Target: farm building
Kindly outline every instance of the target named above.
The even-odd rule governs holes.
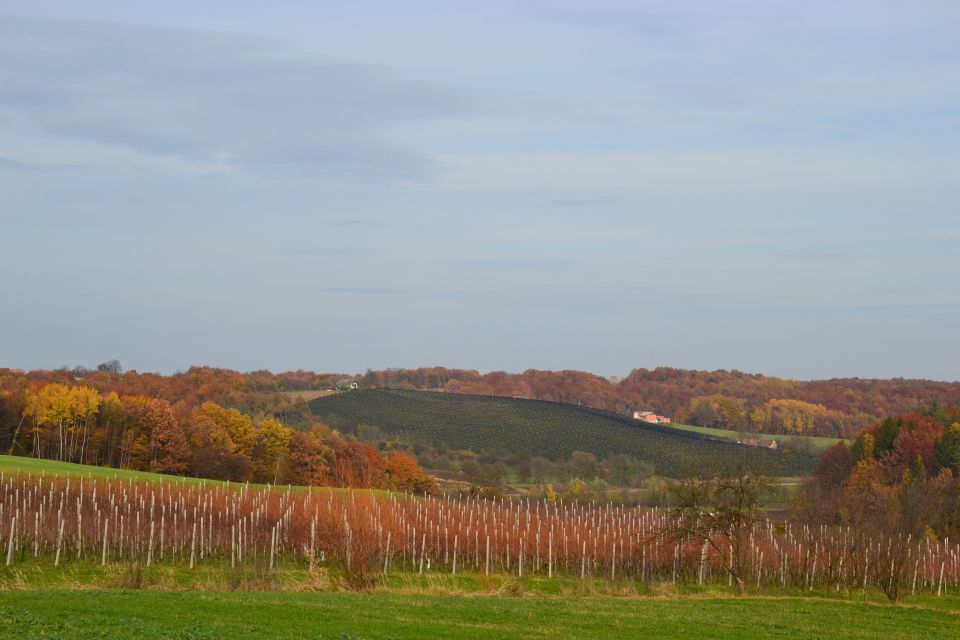
[[[634,419],[640,420],[646,422],[656,424],[670,424],[671,420],[669,417],[659,415],[651,411],[635,411],[633,415]]]
[[[341,380],[336,383],[335,388],[337,390],[354,390],[359,389],[359,382],[355,380]]]
[[[747,438],[737,442],[740,444],[747,446],[761,447],[773,449],[777,449],[777,444],[776,440],[771,440],[769,441],[757,438]]]

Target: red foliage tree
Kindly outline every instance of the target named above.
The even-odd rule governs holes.
[[[148,418],[152,424],[152,438],[151,449],[152,455],[151,468],[153,472],[179,475],[185,473],[189,470],[192,456],[183,431],[175,417],[172,408],[166,400],[155,400],[150,403],[148,410]]]
[[[883,459],[886,466],[891,467],[899,472],[909,469],[916,474],[925,476],[936,469],[937,461],[937,446],[944,434],[945,428],[939,421],[932,417],[913,414],[903,418],[892,448]]]
[[[358,442],[341,442],[334,442],[335,457],[332,467],[332,481],[337,486],[371,488],[384,488],[386,484],[386,465],[384,459],[376,450],[369,446]]]
[[[397,491],[418,493],[423,492],[428,492],[432,493],[436,491],[436,483],[420,466],[414,458],[405,452],[395,451],[388,458],[386,464],[386,473],[388,480],[388,486],[392,489]]]
[[[325,445],[316,437],[312,434],[307,432],[295,432],[291,438],[283,477],[285,482],[290,484],[319,486],[329,484],[331,473],[331,465],[334,455],[333,450]]]

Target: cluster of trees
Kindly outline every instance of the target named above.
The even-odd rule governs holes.
[[[622,487],[635,487],[640,486],[655,473],[654,465],[639,461],[626,454],[616,454],[600,461],[592,452],[575,451],[565,460],[552,461],[539,456],[517,462],[516,467],[519,478],[529,482],[542,483],[547,481],[566,482],[574,480],[589,481],[600,479],[613,486]]]
[[[880,534],[908,537],[926,536],[931,538],[960,536],[960,410],[934,409],[883,419],[862,431],[850,447],[839,444],[824,452],[810,480],[802,489],[797,498],[797,514],[804,522],[848,524]]]
[[[615,487],[639,487],[655,473],[655,465],[640,461],[626,454],[617,454],[602,460],[590,452],[574,451],[569,458],[552,461],[541,456],[511,460],[493,460],[486,456],[479,459],[470,452],[428,450],[416,444],[412,450],[419,451],[418,460],[424,465],[438,470],[460,472],[468,480],[481,477],[495,477],[500,480],[511,478],[523,483],[567,482],[573,480],[590,481],[600,479]]]
[[[575,451],[566,459],[551,460],[541,456],[508,458],[496,458],[489,455],[478,455],[470,451],[449,450],[430,446],[422,442],[415,442],[409,449],[420,464],[447,477],[468,482],[472,486],[474,495],[499,496],[506,492],[508,483],[520,483],[544,486],[549,483],[564,488],[574,483],[589,487],[590,495],[598,496],[608,489],[642,488],[648,479],[654,476],[656,470],[653,464],[638,460],[626,454],[618,454],[602,459],[589,452]],[[362,440],[373,442],[383,448],[388,440],[373,427],[360,425],[353,430]]]
[[[103,393],[85,384],[35,383],[20,389],[0,389],[0,450],[6,453],[129,469],[237,481],[386,488],[403,491],[434,491],[434,481],[423,471],[412,456],[401,450],[383,453],[366,444],[349,439],[319,422],[299,431],[289,427],[274,415],[262,413],[250,414],[209,401],[195,405],[142,395],[122,395],[114,391]]]
[[[501,460],[484,462],[471,455],[463,455],[446,469],[457,472],[459,478],[470,484],[470,494],[482,497],[499,497],[506,494],[508,481],[532,484],[529,495],[534,499],[544,498],[551,502],[559,498],[569,501],[590,502],[603,502],[612,501],[625,504],[660,504],[662,497],[658,491],[633,491],[638,488],[646,488],[647,482],[654,474],[653,464],[638,461],[626,454],[618,454],[599,461],[593,453],[576,451],[566,460],[551,461],[538,456],[509,463]],[[455,458],[458,452],[451,452]]]
[[[276,374],[266,371],[242,373],[226,369],[207,367],[191,367],[187,372],[168,375],[123,370],[119,362],[111,361],[99,365],[94,369],[80,367],[30,371],[26,373],[0,368],[0,394],[21,394],[28,388],[54,383],[70,386],[82,385],[95,389],[104,395],[114,392],[122,396],[143,396],[167,401],[176,409],[197,407],[206,402],[212,402],[250,414],[268,414],[277,417],[290,426],[307,427],[312,421],[312,415],[304,398],[298,392],[332,388],[336,381],[346,377],[342,374],[321,374],[303,371],[286,372]]]
[[[791,435],[851,436],[847,426],[850,419],[841,412],[828,409],[822,405],[794,399],[771,399],[749,411],[741,399],[719,394],[693,397],[686,409],[677,414],[678,421],[707,427]]]
[[[772,399],[750,412],[750,426],[758,431],[777,433],[805,435],[809,434],[839,436],[845,436],[849,433],[845,427],[845,417],[841,412],[828,409],[822,405],[791,399]]]
[[[699,396],[692,399],[685,411],[675,417],[686,422],[700,426],[735,430],[744,426],[748,415],[741,399],[716,394],[707,396]]]
[[[532,500],[545,500],[552,503],[561,500],[566,503],[614,504],[628,506],[655,507],[667,507],[670,503],[669,484],[661,481],[651,480],[641,487],[634,488],[615,486],[600,478],[588,481],[573,479],[568,481],[550,482],[530,487],[528,494]]]

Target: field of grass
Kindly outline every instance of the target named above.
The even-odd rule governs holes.
[[[26,473],[52,475],[68,475],[106,479],[114,479],[142,481],[162,481],[191,484],[219,484],[219,481],[159,474],[155,473],[89,465],[18,456],[0,455],[0,471],[7,473],[20,471]]]
[[[333,423],[339,420],[378,427],[385,435],[457,450],[470,450],[503,458],[519,458],[539,455],[552,459],[564,458],[578,450],[592,453],[602,459],[621,452],[654,465],[659,475],[679,476],[714,466],[733,466],[742,460],[770,475],[795,476],[808,472],[816,461],[813,457],[798,453],[741,446],[719,438],[659,425],[646,424],[618,414],[561,403],[500,397],[377,389],[341,393],[314,400],[310,403],[313,413]]]
[[[957,611],[919,606],[895,606],[809,598],[651,598],[543,597],[535,598],[409,594],[178,592],[126,590],[13,590],[0,595],[0,616],[3,636],[24,640],[55,638],[88,639],[109,637],[191,639],[222,638],[336,638],[340,639],[485,638],[692,638],[715,639],[768,638],[871,639],[956,638],[960,618]]]
[[[109,480],[127,480],[153,482],[165,482],[178,485],[195,486],[230,486],[234,487],[247,486],[254,488],[261,488],[267,486],[253,483],[241,483],[200,478],[168,475],[155,473],[50,460],[0,454],[0,473],[9,474],[18,472],[36,475],[55,476],[68,476]],[[361,489],[327,488],[327,490],[338,492],[354,491],[355,492],[386,493],[386,490],[376,489]],[[291,487],[294,491],[308,491],[310,487],[295,485]]]
[[[49,476],[69,476],[110,480],[127,480],[153,482],[165,482],[179,485],[210,486],[241,486],[260,487],[267,486],[250,483],[240,483],[192,477],[168,475],[149,472],[98,466],[19,456],[0,455],[0,473],[24,473]],[[294,486],[293,490],[306,490],[308,487]]]
[[[292,399],[302,399],[306,401],[310,401],[319,398],[335,394],[338,391],[330,390],[302,390],[298,391],[289,391],[281,392],[282,396]]]
[[[736,431],[674,423],[665,426],[683,431],[699,433],[736,442],[741,439],[741,436],[769,441],[776,440],[779,447],[788,446],[793,442],[809,443],[815,449],[821,451],[844,440],[840,438],[809,436],[796,436],[777,434],[744,433]]]

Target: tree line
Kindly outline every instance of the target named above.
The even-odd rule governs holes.
[[[802,488],[797,498],[796,513],[800,520],[812,524],[847,525],[890,538],[936,541],[948,538],[954,540],[960,539],[960,410],[935,407],[926,410],[880,420],[862,431],[850,446],[840,443],[824,452],[810,479]]]
[[[410,455],[400,450],[382,452],[366,444],[349,439],[325,425],[316,422],[296,431],[269,413],[248,413],[207,400],[197,404],[181,401],[173,403],[164,398],[103,392],[80,381],[73,384],[32,382],[24,386],[0,389],[0,450],[4,453],[111,467],[243,482],[378,488],[420,492],[434,490],[433,481]]]

